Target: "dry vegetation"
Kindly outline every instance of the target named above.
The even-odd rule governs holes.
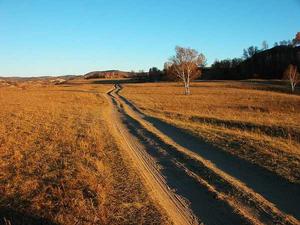
[[[208,82],[192,83],[192,96],[184,96],[181,85],[177,83],[139,84],[127,84],[120,93],[130,100],[144,112],[150,115],[160,118],[200,137],[205,141],[213,144],[230,153],[250,161],[271,171],[276,173],[292,182],[300,183],[300,96],[285,93],[285,88],[278,88],[272,85],[260,84],[245,82]]]
[[[103,118],[103,111],[107,104],[101,93],[103,93],[111,87],[102,85],[84,85],[78,84],[70,86],[59,86],[49,85],[43,86],[25,85],[21,88],[17,86],[1,87],[0,92],[0,218],[0,224],[140,224],[158,224],[167,222],[152,203],[136,175],[131,169],[109,132],[108,125]]]

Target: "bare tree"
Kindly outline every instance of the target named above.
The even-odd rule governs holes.
[[[200,68],[206,65],[206,60],[205,56],[201,53],[199,54],[195,49],[187,48],[176,46],[175,50],[176,54],[175,56],[171,57],[169,62],[166,64],[168,68],[167,67],[167,72],[168,76],[175,76],[179,79],[184,83],[185,92],[186,96],[190,94],[190,81],[198,77],[201,73],[201,72]]]
[[[294,47],[295,46],[300,44],[300,33],[299,31],[296,35],[296,36],[293,40]]]
[[[263,51],[268,49],[269,47],[267,41],[263,41],[262,44],[262,49]]]
[[[292,92],[296,91],[295,90],[296,85],[300,82],[300,76],[298,72],[297,66],[292,65],[290,64],[285,72],[285,77],[288,81],[289,80],[291,87]]]
[[[259,50],[257,46],[251,46],[247,49],[244,49],[243,51],[243,55],[244,59],[248,59],[254,56],[255,54],[259,52]]]

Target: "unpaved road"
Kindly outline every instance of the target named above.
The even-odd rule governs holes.
[[[229,157],[220,151],[213,149],[209,151],[199,151],[203,148],[209,148],[194,137],[190,136],[179,129],[156,118],[150,117],[144,114],[129,101],[118,93],[122,86],[116,85],[107,95],[111,102],[111,119],[116,131],[116,135],[121,140],[144,180],[154,198],[175,224],[195,224],[199,223],[210,224],[300,224],[297,219],[300,206],[287,204],[290,200],[282,198],[299,192],[298,188],[282,182],[271,175],[252,167],[236,158]],[[269,185],[264,185],[264,179],[274,185],[278,182],[274,192]],[[289,191],[292,193],[279,194],[283,190]],[[296,201],[299,196],[294,196]]]

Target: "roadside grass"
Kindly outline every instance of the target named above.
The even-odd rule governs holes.
[[[107,103],[101,94],[108,90],[112,86],[81,84],[76,86],[67,84],[58,86],[50,85],[43,85],[23,84],[4,87],[0,88],[0,224],[142,224],[165,224],[167,220],[153,204],[136,174],[124,160],[103,118],[103,110],[107,107]]]
[[[182,128],[208,142],[219,147],[225,151],[238,156],[278,174],[292,182],[300,183],[300,96],[282,92],[281,88],[258,83],[230,81],[225,82],[196,82],[192,84],[192,96],[184,96],[182,84],[175,83],[126,84],[120,93],[130,100],[146,113],[164,120],[172,124]]]

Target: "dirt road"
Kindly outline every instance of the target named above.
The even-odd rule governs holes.
[[[155,199],[175,224],[195,224],[199,223],[212,224],[300,224],[293,216],[298,215],[297,207],[288,211],[292,216],[273,204],[265,193],[267,190],[259,192],[257,186],[245,183],[244,174],[250,173],[250,177],[256,173],[244,166],[243,162],[235,161],[223,155],[215,150],[205,154],[198,150],[204,147],[199,144],[199,140],[194,139],[176,128],[156,118],[152,118],[144,114],[130,102],[118,93],[122,87],[116,84],[114,89],[108,93],[108,97],[111,102],[111,121],[115,129],[115,135],[121,140],[129,155],[144,179],[146,185]],[[240,170],[236,171],[225,165],[232,163],[240,166]],[[276,196],[277,191],[269,196]],[[263,178],[268,176],[262,174]],[[298,191],[291,188],[291,191]]]

